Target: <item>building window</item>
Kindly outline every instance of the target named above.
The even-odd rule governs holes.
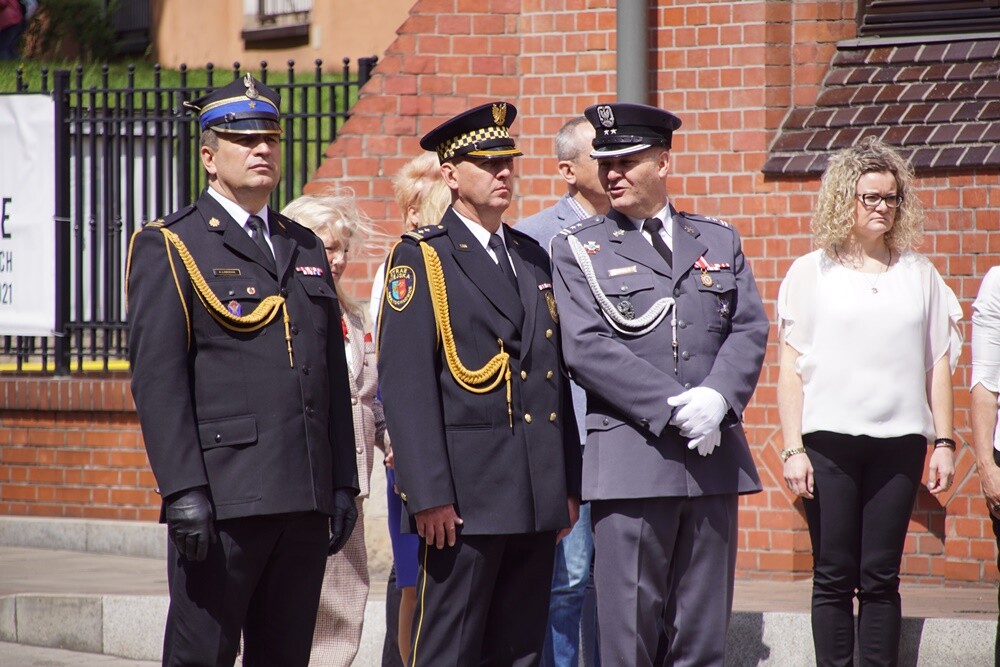
[[[312,8],[313,4],[312,0],[244,0],[245,27],[241,34],[247,47],[264,48],[274,48],[300,45],[308,42]]]

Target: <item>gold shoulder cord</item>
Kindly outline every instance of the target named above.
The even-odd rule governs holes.
[[[183,242],[176,233],[160,226],[168,259],[187,322],[189,349],[191,340],[190,317],[183,299],[181,287],[170,249],[171,245],[175,248],[190,278],[194,290],[202,304],[213,318],[221,325],[230,330],[240,332],[249,332],[258,330],[268,325],[276,316],[280,308],[283,313],[286,345],[288,350],[290,366],[294,366],[290,329],[290,322],[285,298],[277,295],[266,297],[248,316],[234,316],[222,303],[211,290]],[[131,244],[125,273],[128,273],[131,262]]]
[[[421,242],[420,246],[423,254],[432,306],[439,335],[450,372],[458,384],[468,391],[478,394],[483,394],[493,390],[503,379],[506,383],[506,395],[509,423],[512,429],[511,376],[509,361],[509,354],[504,351],[503,340],[497,339],[501,351],[491,359],[480,369],[473,371],[466,368],[459,359],[453,335],[448,307],[446,286],[440,260],[436,252],[429,244]]]

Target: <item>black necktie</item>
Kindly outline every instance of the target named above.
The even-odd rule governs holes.
[[[668,265],[672,267],[672,252],[659,233],[663,226],[662,221],[658,218],[649,218],[644,221],[644,229],[650,233],[652,245],[657,252],[664,258]]]
[[[265,223],[259,216],[251,215],[248,219],[246,227],[250,230],[252,239],[268,261],[267,265],[270,269],[275,270],[274,257],[273,253],[264,235]]]
[[[491,235],[488,245],[495,253],[500,270],[508,278],[515,290],[517,290],[517,281],[508,255],[503,242],[503,241],[497,233]]]

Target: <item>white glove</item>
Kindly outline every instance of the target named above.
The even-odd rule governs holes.
[[[699,386],[688,390],[676,396],[668,398],[668,405],[680,408],[675,411],[670,423],[680,429],[681,435],[687,438],[695,438],[706,435],[712,430],[718,428],[728,409],[728,405],[722,395],[715,390],[707,387]]]
[[[721,432],[719,428],[715,428],[706,435],[691,439],[688,444],[688,448],[691,450],[697,449],[698,453],[704,457],[712,453],[715,448],[721,443]]]

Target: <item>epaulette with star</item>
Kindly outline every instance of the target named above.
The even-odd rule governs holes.
[[[604,223],[606,219],[604,215],[596,215],[580,221],[561,230],[559,234],[566,236],[574,235],[578,232]]]
[[[408,239],[418,242],[426,240],[442,235],[446,233],[446,227],[440,223],[436,225],[429,225],[411,230],[402,235],[403,240]]]
[[[149,222],[144,226],[151,228],[168,227],[178,221],[189,215],[196,210],[196,206],[193,203],[172,213],[164,218],[159,219]]]
[[[719,225],[728,229],[732,229],[732,225],[725,221],[713,217],[690,213],[681,211],[680,215],[684,217],[695,221],[712,223]]]

